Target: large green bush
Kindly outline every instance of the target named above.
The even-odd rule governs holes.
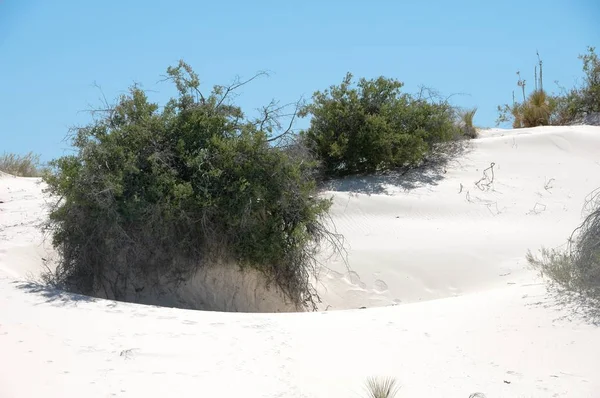
[[[379,171],[397,167],[416,164],[423,160],[436,144],[451,140],[462,134],[457,122],[455,109],[446,101],[434,101],[417,96],[401,93],[402,83],[396,80],[382,77],[371,80],[362,78],[354,86],[351,74],[347,74],[339,86],[332,86],[324,92],[318,91],[314,93],[312,102],[301,109],[300,116],[311,115],[310,127],[302,133],[302,138],[322,162],[323,170],[327,177]]]
[[[315,297],[309,280],[314,269],[316,248],[321,239],[331,237],[322,221],[330,205],[329,201],[317,197],[315,183],[310,174],[314,166],[311,162],[301,161],[269,143],[269,135],[259,127],[269,124],[247,119],[241,109],[229,102],[227,97],[239,84],[228,87],[216,86],[207,97],[200,92],[198,76],[182,61],[178,66],[169,68],[168,73],[180,93],[162,109],[148,100],[141,88],[135,87],[120,98],[116,106],[89,125],[76,129],[72,142],[78,153],[52,161],[53,170],[44,176],[49,192],[59,199],[50,216],[54,244],[62,256],[54,278],[74,290],[86,293],[103,292],[105,296],[121,299],[132,289],[144,289],[140,282],[183,281],[199,267],[215,261],[228,261],[260,270],[298,305],[314,304]]]

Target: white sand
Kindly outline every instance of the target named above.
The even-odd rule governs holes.
[[[327,313],[251,314],[206,312],[154,307],[80,297],[43,289],[22,281],[39,273],[44,258],[51,256],[34,225],[43,214],[41,188],[34,180],[0,176],[0,247],[0,397],[188,397],[356,397],[362,395],[365,378],[374,375],[395,375],[402,387],[398,397],[466,397],[480,391],[488,397],[597,397],[600,390],[600,330],[580,313],[559,305],[546,291],[543,281],[525,265],[525,250],[562,244],[581,219],[581,208],[586,195],[600,185],[600,127],[574,127],[484,131],[482,138],[473,142],[473,151],[414,189],[406,191],[393,178],[341,181],[327,193],[336,197],[332,215],[339,231],[347,237],[351,274],[339,260],[330,262],[319,286]],[[474,185],[491,162],[495,162],[493,184],[484,192]],[[374,194],[348,192],[347,187]]]

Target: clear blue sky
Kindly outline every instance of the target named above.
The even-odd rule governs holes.
[[[85,1],[0,0],[0,152],[38,152],[46,160],[62,155],[68,146],[63,140],[70,126],[87,122],[90,116],[83,111],[99,103],[99,93],[92,83],[97,82],[111,100],[136,81],[152,92],[150,97],[162,105],[173,92],[168,84],[158,82],[168,66],[183,58],[198,72],[208,91],[213,84],[228,83],[237,75],[247,77],[260,70],[270,70],[272,75],[245,88],[237,102],[249,111],[275,98],[287,103],[339,82],[348,70],[358,77],[392,76],[404,82],[406,91],[413,92],[421,85],[433,87],[445,94],[466,93],[452,98],[456,105],[480,108],[474,121],[480,126],[493,126],[497,116],[496,105],[511,101],[511,91],[516,88],[516,70],[521,70],[527,80],[532,83],[537,49],[544,60],[545,87],[554,87],[554,79],[569,87],[581,76],[581,64],[577,57],[590,45],[600,45],[600,2],[596,0],[465,1],[461,0],[385,1],[322,0],[288,1],[183,1],[123,0]]]

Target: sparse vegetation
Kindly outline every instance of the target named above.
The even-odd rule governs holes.
[[[600,189],[596,189],[587,199],[584,209],[586,213],[585,219],[579,227],[574,230],[565,250],[541,248],[539,257],[534,256],[529,250],[527,257],[528,262],[551,280],[566,290],[583,294],[589,298],[600,299]]]
[[[517,84],[522,92],[523,102],[519,103],[515,99],[514,90],[512,105],[505,104],[498,107],[499,115],[496,124],[512,122],[513,128],[520,128],[550,125],[567,125],[578,121],[587,115],[600,112],[600,61],[594,47],[588,47],[588,53],[579,56],[583,63],[584,81],[580,87],[575,87],[569,90],[562,88],[560,94],[550,95],[543,89],[543,65],[538,53],[538,64],[535,68],[535,89],[530,95],[526,97],[526,80],[521,78],[520,72],[517,72],[518,78]]]
[[[457,121],[456,110],[446,100],[422,95],[415,96],[401,92],[403,83],[397,80],[383,77],[370,80],[361,77],[355,85],[349,72],[340,85],[313,93],[313,102],[301,108],[300,116],[312,115],[310,127],[301,134],[303,140],[314,152],[322,163],[324,173],[326,178],[381,171],[399,167],[418,165],[439,144],[454,140],[463,136]]]
[[[545,90],[539,89],[532,92],[525,103],[523,104],[520,115],[522,127],[528,127],[545,126],[550,123],[551,109]]]
[[[477,129],[474,125],[474,117],[477,111],[477,107],[472,109],[460,112],[460,125],[462,129],[464,135],[469,138],[474,139],[478,137]]]
[[[215,86],[208,95],[201,91],[198,77],[186,63],[180,62],[178,66],[168,68],[168,79],[174,83],[180,93],[161,110],[157,104],[149,102],[143,90],[135,86],[113,106],[109,106],[89,125],[74,129],[71,140],[77,154],[59,158],[51,163],[52,169],[44,177],[49,192],[58,199],[51,211],[48,226],[61,259],[53,279],[68,289],[91,295],[99,294],[120,300],[133,290],[160,286],[160,282],[178,283],[187,279],[197,268],[213,262],[222,261],[259,270],[299,306],[314,308],[317,298],[310,281],[316,265],[315,254],[320,243],[328,241],[338,248],[338,237],[329,232],[324,222],[331,201],[318,198],[312,172],[316,164],[303,152],[297,149],[293,157],[289,150],[273,144],[274,139],[282,140],[290,129],[279,130],[278,108],[274,102],[266,107],[257,119],[249,119],[229,98],[232,91],[248,82],[237,81],[229,86]]]
[[[0,171],[16,176],[23,177],[40,177],[42,174],[42,168],[40,162],[40,155],[30,152],[25,155],[20,155],[12,153],[5,153],[0,156]]]
[[[366,385],[367,395],[370,398],[391,398],[395,397],[398,392],[400,387],[397,384],[397,380],[391,377],[379,378],[371,377],[367,379]]]

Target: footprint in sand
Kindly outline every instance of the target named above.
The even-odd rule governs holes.
[[[381,293],[386,291],[388,290],[388,286],[383,280],[379,280],[379,279],[375,281],[373,285],[373,289],[377,292]]]
[[[360,277],[357,273],[353,271],[349,271],[344,278],[348,281],[347,282],[351,284],[359,287],[363,289],[367,288],[365,283],[361,281]]]

